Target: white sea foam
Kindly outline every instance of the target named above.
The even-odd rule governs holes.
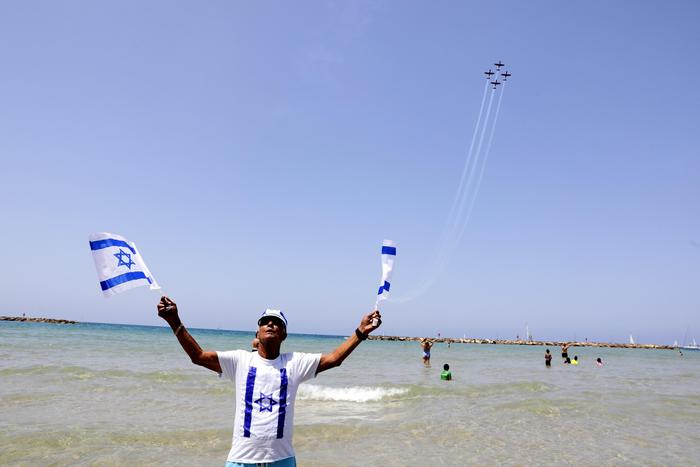
[[[297,398],[301,400],[340,401],[359,402],[378,401],[390,397],[405,394],[409,390],[405,388],[396,388],[357,386],[343,387],[334,387],[309,384],[299,386]]]

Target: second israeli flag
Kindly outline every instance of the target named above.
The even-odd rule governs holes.
[[[160,288],[136,248],[135,244],[118,235],[110,233],[97,233],[89,236],[90,247],[92,252],[101,288],[105,297],[109,296],[137,287],[149,285],[152,290]]]
[[[382,270],[382,275],[375,305],[375,309],[377,309],[379,301],[387,299],[389,297],[389,293],[391,286],[391,276],[396,256],[396,244],[391,240],[384,240],[382,246],[381,254]]]

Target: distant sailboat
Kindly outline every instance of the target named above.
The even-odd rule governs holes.
[[[681,349],[686,350],[696,350],[700,351],[700,345],[699,347],[694,337],[691,345],[682,346]]]
[[[634,345],[635,343],[635,342],[632,335],[630,333],[629,342],[629,343]]]

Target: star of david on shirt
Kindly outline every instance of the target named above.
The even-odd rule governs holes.
[[[131,256],[130,254],[125,252],[120,248],[119,253],[113,255],[118,259],[118,262],[117,267],[122,266],[126,266],[129,270],[133,264],[134,265],[136,264],[131,260]],[[128,262],[123,261],[125,256]]]
[[[279,403],[272,398],[272,394],[266,395],[260,391],[260,396],[257,400],[253,401],[259,405],[259,412],[266,411],[272,412],[272,407]],[[268,401],[266,405],[265,401]]]

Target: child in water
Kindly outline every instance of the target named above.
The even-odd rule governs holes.
[[[450,370],[449,372],[449,366],[448,364],[444,364],[443,369],[440,376],[441,380],[445,380],[448,381],[452,380],[452,375]]]
[[[596,360],[596,364],[598,367],[602,367],[603,365],[603,363],[600,357],[599,356]]]

